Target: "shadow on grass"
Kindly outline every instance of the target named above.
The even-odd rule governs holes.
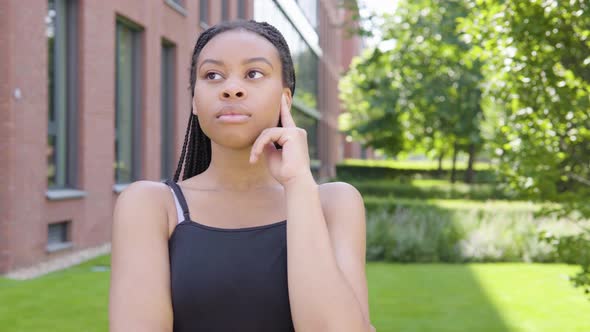
[[[453,219],[458,217],[451,210],[432,205],[406,205],[379,206],[379,213],[386,215],[376,219],[369,218],[367,232],[368,259],[394,261],[408,263],[423,262],[419,264],[401,264],[373,263],[368,271],[370,278],[371,315],[375,318],[374,324],[379,332],[392,331],[421,332],[438,331],[474,331],[507,332],[511,331],[506,324],[467,265],[459,264],[432,264],[438,262],[456,262],[461,260],[462,254],[458,243],[462,237],[462,231]]]
[[[470,270],[468,265],[452,264],[405,264],[371,263],[368,268],[371,317],[373,322],[379,332],[393,331],[416,332],[470,331],[511,332],[494,305],[488,299],[485,292]]]

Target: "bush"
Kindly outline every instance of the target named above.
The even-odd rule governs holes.
[[[556,254],[559,259],[560,260],[567,263],[580,265],[581,269],[578,273],[570,277],[570,280],[574,286],[582,288],[586,294],[590,294],[590,228],[585,228],[582,226],[581,232],[573,234],[565,234],[557,235],[545,230],[540,234],[540,238],[547,243],[553,245],[556,249]]]
[[[348,181],[359,190],[363,196],[374,196],[385,197],[389,196],[398,197],[403,197],[415,199],[465,199],[478,200],[501,199],[513,199],[517,198],[517,196],[498,186],[490,184],[480,184],[470,185],[462,183],[458,183],[452,184],[443,180],[434,182],[430,181],[425,185],[421,184],[426,181],[417,181],[415,180],[410,183],[401,183],[396,180],[366,180],[362,181]]]
[[[436,169],[426,168],[421,169],[417,168],[396,168],[384,166],[351,165],[343,164],[336,164],[336,173],[339,179],[346,181],[369,179],[397,179],[401,181],[407,181],[411,179],[450,179],[451,174],[451,170],[447,169],[440,171]],[[477,170],[474,174],[474,183],[493,183],[498,181],[494,170]],[[456,172],[457,179],[464,179],[466,170],[464,169],[458,169]]]
[[[548,218],[535,218],[533,210],[505,210],[479,206],[463,208],[445,208],[435,205],[407,201],[397,202],[389,200],[390,205],[380,204],[367,209],[367,259],[400,262],[493,262],[508,261],[539,262],[558,262],[554,246],[541,240],[538,235],[540,231],[548,229],[559,229],[562,222]]]

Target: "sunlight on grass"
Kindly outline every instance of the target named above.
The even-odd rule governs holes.
[[[372,263],[367,266],[371,315],[372,320],[378,331],[432,332],[439,331],[533,332],[544,331],[590,331],[590,303],[580,291],[572,287],[564,277],[575,271],[576,267],[560,264],[524,264],[520,263],[504,264],[400,264]]]
[[[488,302],[496,308],[511,331],[573,331],[590,331],[590,301],[582,295],[582,291],[571,286],[568,278],[578,267],[559,264],[507,264],[469,264],[469,270],[485,292]]]
[[[590,303],[580,291],[572,287],[566,277],[574,272],[577,267],[560,264],[401,264],[371,263],[367,263],[371,320],[379,332],[397,331],[412,332],[480,331],[489,332],[590,331]],[[0,278],[0,296],[3,304],[0,308],[0,325],[3,331],[19,332],[56,331],[108,331],[108,298],[109,272],[93,272],[93,266],[107,266],[111,263],[109,254],[69,269],[28,281],[17,281]]]

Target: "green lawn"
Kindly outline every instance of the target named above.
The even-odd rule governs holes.
[[[573,288],[566,277],[576,271],[577,267],[560,264],[533,264],[515,263],[452,265],[438,264],[401,264],[369,263],[367,273],[369,282],[370,304],[372,320],[378,331],[382,332],[389,331],[420,332],[437,331],[519,332],[524,331],[536,332],[549,331],[590,331],[590,302],[579,289]]]
[[[367,267],[372,320],[378,331],[496,331],[500,332],[533,331],[590,331],[590,301],[577,289],[571,287],[566,277],[574,272],[577,267],[557,264],[472,264],[466,265],[369,263]],[[103,256],[78,266],[29,281],[0,280],[0,330],[14,332],[58,331],[63,332],[108,331],[107,319],[109,272],[93,272],[92,267],[96,265],[109,265],[110,256]]]

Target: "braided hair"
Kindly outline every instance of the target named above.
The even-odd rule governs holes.
[[[191,97],[194,98],[194,90],[196,82],[196,65],[200,54],[202,50],[208,42],[221,33],[234,30],[243,30],[255,33],[263,37],[272,43],[278,51],[281,63],[283,86],[289,87],[293,96],[295,91],[295,75],[293,63],[288,45],[282,34],[273,26],[265,22],[259,22],[252,20],[235,20],[233,21],[228,21],[212,26],[201,33],[198,38],[194,47],[191,63],[190,74],[190,85]],[[181,154],[174,176],[174,182],[178,182],[182,167],[184,164],[183,180],[190,178],[203,172],[208,168],[211,161],[211,143],[210,138],[205,135],[200,126],[197,115],[193,114],[192,103],[191,101],[191,110]],[[279,126],[281,126],[280,119]]]

